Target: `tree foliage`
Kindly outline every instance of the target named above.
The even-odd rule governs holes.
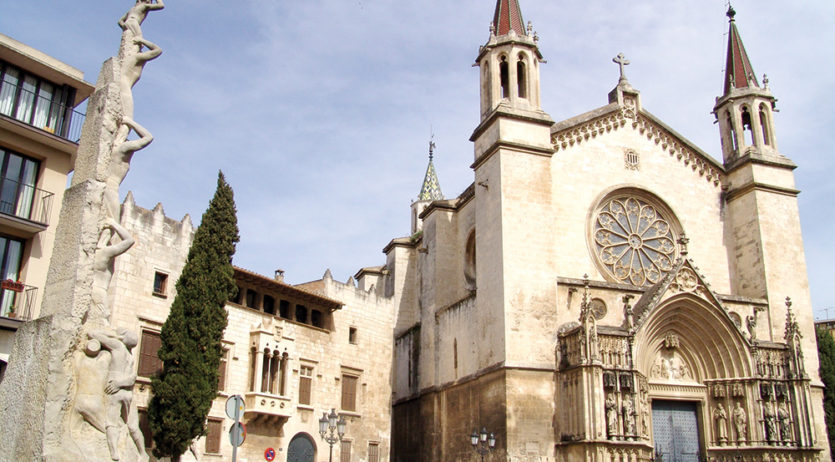
[[[176,295],[168,317],[161,331],[161,345],[158,355],[163,363],[163,371],[152,379],[152,396],[148,414],[155,444],[154,453],[157,457],[171,457],[175,461],[187,450],[192,440],[205,433],[205,421],[213,399],[217,396],[218,372],[222,351],[221,340],[227,321],[225,303],[236,291],[231,262],[239,238],[233,192],[219,171],[216,192],[207,209],[196,232],[182,273],[176,284]]]
[[[825,386],[824,391],[824,409],[829,443],[831,453],[835,447],[835,340],[827,329],[818,329],[816,333],[820,366],[820,376]]]

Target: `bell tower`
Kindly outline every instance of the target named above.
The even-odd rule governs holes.
[[[720,127],[723,158],[726,165],[731,164],[743,157],[750,155],[778,155],[773,116],[776,100],[769,89],[767,76],[763,76],[763,87],[760,86],[744,46],[735,22],[736,13],[731,6],[727,13],[729,20],[728,44],[723,95],[716,100],[714,112]]]

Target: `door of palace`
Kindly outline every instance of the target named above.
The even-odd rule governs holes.
[[[315,448],[314,444],[308,436],[304,434],[297,434],[291,441],[288,448],[287,462],[314,462],[315,454]]]
[[[662,456],[663,462],[698,462],[700,458],[700,439],[697,415],[697,404],[693,402],[663,401],[653,400],[652,405],[653,437],[656,451]]]

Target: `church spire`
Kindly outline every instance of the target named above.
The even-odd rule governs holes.
[[[727,14],[729,21],[729,27],[727,57],[725,70],[724,95],[728,95],[733,89],[754,88],[759,88],[758,82],[747,54],[735,22],[735,11],[730,5]]]
[[[495,35],[500,36],[506,35],[512,30],[518,35],[522,36],[527,35],[518,0],[497,0],[493,23]]]
[[[429,161],[421,189],[421,190],[418,196],[418,201],[424,201],[443,200],[443,196],[433,163],[434,150],[436,146],[433,140],[430,140],[429,145]]]

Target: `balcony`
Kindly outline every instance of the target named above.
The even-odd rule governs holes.
[[[292,415],[291,400],[287,397],[258,392],[249,392],[245,394],[245,411],[244,416],[251,421],[257,421],[264,424],[279,424],[283,421],[286,421]]]
[[[33,318],[35,305],[38,289],[39,288],[10,280],[0,281],[0,316],[11,319],[16,319],[20,321],[28,321]]]
[[[36,187],[6,178],[0,180],[0,225],[5,225],[24,233],[29,237],[48,228],[54,194]]]
[[[31,90],[9,82],[3,82],[0,94],[0,119],[13,119],[56,136],[75,143],[79,142],[85,115],[72,107],[60,102],[50,93],[44,94],[37,94]]]

